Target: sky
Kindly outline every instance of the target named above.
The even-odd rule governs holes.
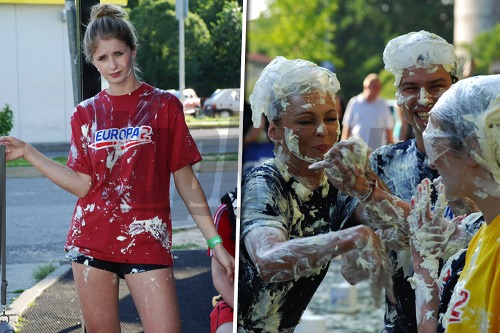
[[[264,11],[267,7],[266,2],[266,0],[247,0],[248,19],[251,20],[257,18],[260,12]]]

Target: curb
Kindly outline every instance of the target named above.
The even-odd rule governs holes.
[[[59,267],[48,275],[43,279],[28,289],[24,290],[12,303],[6,306],[4,316],[8,316],[9,322],[14,328],[16,331],[20,328],[16,327],[19,317],[21,317],[24,311],[28,309],[36,299],[39,296],[48,288],[54,284],[72,268],[70,263],[68,262],[61,263]],[[185,227],[173,228],[176,229],[186,229],[197,228],[195,225],[190,227]]]
[[[42,294],[44,290],[48,288],[58,281],[60,277],[67,273],[71,269],[71,265],[68,263],[61,265],[55,270],[40,281],[30,288],[22,292],[11,304],[6,307],[5,313],[9,318],[14,327],[17,329],[16,325],[17,325],[19,318],[22,314],[38,296]]]

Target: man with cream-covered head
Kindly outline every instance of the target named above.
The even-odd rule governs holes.
[[[395,80],[397,104],[403,108],[405,117],[416,132],[417,147],[421,151],[425,151],[421,135],[427,124],[430,111],[439,98],[457,80],[457,62],[454,47],[441,37],[426,31],[420,31],[406,34],[395,38],[388,43],[383,54],[385,69],[389,71],[395,75]]]
[[[243,176],[242,188],[241,237],[238,291],[238,332],[293,332],[309,302],[327,272],[331,258],[354,249],[360,252],[369,275],[373,295],[376,301],[380,299],[380,292],[386,282],[389,295],[392,289],[390,277],[390,263],[380,240],[370,227],[362,225],[347,228],[353,219],[357,219],[356,200],[341,193],[331,185],[323,170],[309,170],[309,165],[322,159],[324,154],[337,142],[340,131],[335,96],[340,86],[335,74],[311,62],[299,59],[290,60],[277,56],[263,71],[250,97],[254,126],[259,126],[263,112],[270,122],[268,134],[275,146],[275,157],[252,169]]]
[[[368,223],[375,228],[389,250],[394,272],[393,279],[396,302],[386,299],[386,309],[383,332],[400,333],[417,332],[415,301],[415,293],[408,280],[413,274],[413,266],[409,243],[409,238],[411,233],[407,219],[410,212],[410,201],[421,181],[426,178],[432,181],[439,177],[438,171],[429,165],[422,134],[427,125],[430,112],[440,97],[458,80],[456,76],[457,63],[453,45],[435,34],[425,31],[418,31],[402,35],[389,41],[383,53],[385,69],[393,73],[395,77],[397,104],[402,108],[404,116],[414,130],[415,138],[377,148],[369,157],[369,164],[364,163],[367,157],[359,153],[367,146],[364,142],[348,140],[337,143],[325,156],[324,160],[315,164],[311,168],[316,169],[323,168],[334,185],[340,190],[360,199],[370,218]],[[460,228],[441,245],[450,252],[467,246],[468,241],[480,224],[481,216],[476,219],[467,222],[468,228]],[[444,210],[444,216],[451,220],[454,214],[460,215],[476,211],[477,207],[467,199],[454,198]],[[356,261],[355,251],[351,251],[348,255],[343,255],[343,275],[352,283],[359,282],[362,271]],[[435,191],[431,195],[433,205],[437,197]]]

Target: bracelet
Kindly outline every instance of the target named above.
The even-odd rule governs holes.
[[[217,245],[222,243],[223,242],[221,237],[219,235],[213,237],[206,241],[211,250],[212,249]]]
[[[371,181],[369,191],[364,195],[362,197],[358,198],[362,203],[366,203],[367,199],[371,196],[374,190],[377,185],[377,181],[374,179],[372,180]]]

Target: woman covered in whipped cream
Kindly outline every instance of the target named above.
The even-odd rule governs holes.
[[[438,226],[443,218],[438,204],[431,213],[429,196],[430,181],[424,180],[418,189],[417,194],[412,200],[412,211],[409,219],[412,231],[412,245],[415,274],[412,280],[416,288],[417,323],[421,332],[500,332],[500,75],[474,77],[462,80],[452,86],[438,101],[431,112],[428,125],[423,134],[425,148],[430,160],[430,164],[438,170],[442,178],[443,189],[442,200],[453,200],[457,198],[468,198],[477,205],[484,217],[484,223],[469,244],[465,258],[465,266],[452,293],[447,309],[443,312],[438,311],[442,284],[447,278],[446,274],[449,270],[443,269],[440,277],[436,280],[437,273],[436,268],[440,253],[443,236],[442,229]]]
[[[265,68],[255,86],[250,99],[253,115],[254,126],[258,128],[263,112],[269,121],[268,135],[274,144],[275,157],[252,169],[244,175],[242,186],[242,203],[238,297],[238,332],[292,332],[326,273],[331,259],[350,250],[359,250],[362,254],[360,261],[369,273],[375,300],[379,299],[381,288],[387,283],[387,290],[392,291],[389,264],[384,247],[372,229],[364,225],[343,229],[359,216],[355,209],[359,201],[342,194],[330,184],[324,170],[309,170],[310,165],[321,160],[326,152],[337,142],[340,132],[335,96],[340,86],[335,74],[308,61],[297,59],[292,61],[278,56]]]

